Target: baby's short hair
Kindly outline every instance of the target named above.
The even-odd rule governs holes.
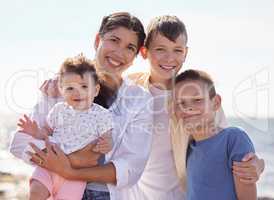
[[[63,62],[59,71],[60,79],[62,79],[62,75],[63,76],[68,73],[74,73],[81,76],[83,79],[83,75],[86,73],[90,73],[96,84],[99,83],[99,79],[95,68],[94,62],[88,59],[84,56],[83,55],[79,55],[79,56],[68,58]]]

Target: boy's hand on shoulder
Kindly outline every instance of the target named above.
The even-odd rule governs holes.
[[[233,174],[240,178],[240,181],[243,183],[248,184],[252,184],[256,183],[259,179],[261,175],[264,170],[264,165],[265,167],[264,161],[263,159],[259,159],[256,154],[255,154],[251,152],[245,155],[241,162],[233,162]]]

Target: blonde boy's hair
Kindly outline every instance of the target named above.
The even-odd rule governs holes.
[[[185,46],[187,43],[188,37],[185,25],[177,16],[164,15],[162,16],[158,16],[151,20],[147,28],[147,36],[145,40],[145,47],[148,48],[151,42],[155,35],[159,33],[171,41],[175,42],[178,37],[182,34],[184,38],[185,42]]]

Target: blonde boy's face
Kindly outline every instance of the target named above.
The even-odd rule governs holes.
[[[208,86],[204,83],[200,81],[192,81],[186,80],[188,81],[183,81],[177,84],[176,84],[174,92],[175,104],[175,114],[178,119],[182,122],[184,126],[190,129],[194,130],[198,128],[203,130],[209,127],[215,120],[215,114],[217,110],[220,107],[221,101],[219,94],[212,98],[209,97],[209,91]]]
[[[89,109],[93,102],[94,98],[98,95],[99,89],[99,85],[96,85],[90,73],[86,72],[82,78],[80,75],[73,73],[68,73],[62,76],[62,78],[60,84],[60,89],[61,93],[64,98],[65,102],[72,107],[77,110],[85,110]]]
[[[159,82],[163,80],[167,81],[172,79],[178,72],[181,68],[185,60],[187,54],[187,50],[185,38],[182,34],[178,36],[175,42],[172,41],[167,38],[159,33],[156,33],[153,37],[149,47],[143,55],[144,58],[148,58],[150,64],[150,68],[151,76],[155,81],[159,80]]]

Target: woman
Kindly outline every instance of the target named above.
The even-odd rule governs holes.
[[[105,157],[106,165],[101,162],[99,166],[95,166],[100,155],[91,151],[95,144],[91,144],[79,152],[73,153],[66,157],[64,153],[56,146],[47,143],[47,153],[45,153],[33,145],[33,148],[38,154],[31,154],[33,162],[40,166],[56,173],[68,179],[81,180],[91,182],[87,187],[83,199],[98,199],[102,200],[107,199],[127,199],[126,194],[129,186],[134,185],[140,177],[142,173],[149,155],[152,135],[151,131],[152,115],[150,107],[150,101],[151,95],[143,89],[122,78],[122,73],[131,66],[134,59],[138,53],[140,48],[143,44],[145,37],[144,29],[140,21],[135,17],[127,13],[115,13],[103,18],[99,32],[96,36],[94,44],[96,52],[95,62],[96,70],[101,74],[102,80],[109,87],[103,88],[99,97],[106,99],[106,105],[112,113],[115,124],[113,131],[114,149]],[[56,103],[56,100],[46,96],[35,108],[32,117],[42,126],[49,108]],[[22,148],[33,139],[17,131],[11,145],[11,153],[20,158]],[[105,191],[104,195],[98,195],[98,191]],[[107,94],[107,98],[103,95]]]

